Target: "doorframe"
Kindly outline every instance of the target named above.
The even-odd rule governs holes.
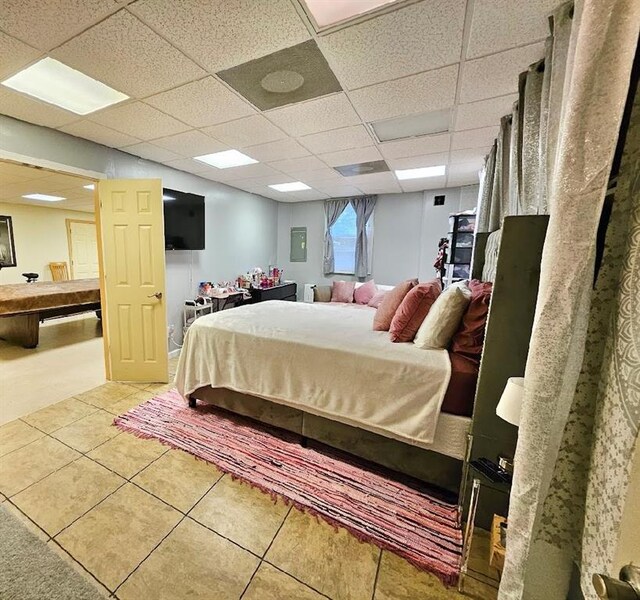
[[[93,221],[89,221],[81,219],[72,219],[66,218],[65,220],[69,253],[70,269],[70,278],[74,280],[74,268],[73,251],[72,238],[71,223],[78,223],[90,225],[93,225],[96,230],[96,244],[98,243],[97,230],[97,225],[95,219]]]

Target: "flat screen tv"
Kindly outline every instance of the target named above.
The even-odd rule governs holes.
[[[205,246],[205,207],[204,196],[163,188],[164,221],[165,235],[165,250],[203,250]]]

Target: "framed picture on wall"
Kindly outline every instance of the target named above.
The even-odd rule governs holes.
[[[11,216],[4,216],[0,215],[0,268],[17,266],[14,242],[12,222]]]

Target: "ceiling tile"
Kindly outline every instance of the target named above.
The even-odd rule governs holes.
[[[485,149],[488,151],[499,131],[499,126],[495,126],[463,131],[454,133],[452,137],[452,141],[451,150],[457,150],[475,148]]]
[[[355,187],[347,184],[318,183],[312,186],[315,189],[326,194],[330,197],[334,198],[350,196],[357,196],[362,195],[362,191]]]
[[[431,154],[449,151],[450,141],[450,134],[437,134],[439,135],[423,136],[409,139],[383,143],[378,146],[383,156],[387,159],[401,158]]]
[[[524,2],[515,2],[511,0],[475,0],[473,8],[473,15],[467,51],[467,58],[473,58],[505,50],[509,48],[545,39],[549,35],[548,16],[558,5],[557,0],[528,0]]]
[[[272,175],[277,175],[280,173],[263,163],[252,164],[224,169],[218,169],[214,168],[211,172],[208,171],[201,176],[217,181],[224,182],[229,182],[242,179],[250,179],[260,177],[266,177]]]
[[[479,183],[479,172],[482,167],[482,162],[474,161],[474,162],[454,164],[450,165],[448,169],[448,178],[447,182],[449,187]]]
[[[248,117],[239,119],[205,128],[203,131],[233,148],[240,149],[250,145],[260,144],[285,138],[287,135],[261,115],[255,115]]]
[[[355,186],[363,192],[372,194],[379,193],[396,193],[402,191],[394,175],[390,172],[378,173],[356,176],[348,178],[349,183]]]
[[[473,174],[469,173],[470,174],[450,175],[447,180],[447,187],[451,188],[471,185],[475,185],[479,183],[479,176],[477,173]]]
[[[182,158],[177,160],[165,161],[161,161],[166,165],[176,169],[199,175],[200,174],[210,172],[217,172],[220,170],[206,164],[191,158]]]
[[[324,183],[328,185],[333,184],[343,184],[346,182],[345,178],[333,169],[325,166],[323,170],[303,171],[287,173],[297,178],[295,179],[302,181],[311,187],[315,187],[314,183]]]
[[[462,0],[432,0],[428,2],[421,2],[365,21],[345,28],[320,38],[319,42],[325,55],[341,81],[349,90],[448,65],[460,61],[466,1]]]
[[[496,98],[492,98],[471,103],[458,105],[454,128],[457,131],[495,125],[500,122],[501,117],[513,111],[513,104],[518,98],[518,94],[511,94]]]
[[[0,80],[14,74],[30,63],[35,61],[43,53],[0,31]],[[0,15],[0,22],[2,17]]]
[[[138,144],[122,148],[120,149],[123,151],[136,156],[157,162],[173,160],[179,158],[179,155],[164,148],[159,147],[147,142],[143,142]]]
[[[469,149],[465,149],[453,150],[450,154],[450,163],[456,163],[483,162],[487,153],[481,148],[471,148]]]
[[[0,114],[7,115],[28,122],[52,128],[56,128],[78,120],[78,115],[37,100],[5,88],[0,88]]]
[[[252,107],[223,84],[212,77],[201,79],[144,100],[149,104],[195,127],[204,127],[248,116],[257,113]]]
[[[333,167],[375,161],[382,159],[381,154],[375,146],[367,147],[328,153],[320,155],[319,158],[329,166]]]
[[[306,157],[274,161],[269,163],[271,167],[288,174],[294,175],[300,172],[329,171],[332,173],[336,173],[318,158],[314,156],[304,156]]]
[[[297,201],[315,201],[319,200],[328,199],[329,195],[314,189],[309,190],[305,190],[293,193],[293,195]]]
[[[386,159],[391,169],[408,169],[443,165],[447,165],[449,161],[449,156],[447,152],[443,152],[402,158]]]
[[[133,12],[174,44],[196,60],[211,72],[229,68],[308,40],[311,36],[290,0],[182,0],[178,2],[168,2],[164,0],[141,0],[129,8]]]
[[[272,110],[265,113],[266,117],[290,135],[298,137],[331,129],[335,129],[347,126],[360,124],[360,120],[344,93],[340,93],[328,96],[281,108]]]
[[[101,20],[119,8],[118,4],[112,0],[6,0],[2,2],[2,9],[0,13],[0,29],[41,50],[49,50]]]
[[[373,142],[372,138],[365,126],[359,125],[357,126],[342,128],[301,137],[298,141],[315,154],[337,151],[367,146],[370,146]]]
[[[288,138],[282,140],[270,142],[263,144],[244,148],[243,152],[252,158],[261,162],[268,162],[280,160],[297,158],[309,155],[307,150],[293,139]]]
[[[153,140],[153,144],[169,150],[178,155],[185,157],[191,157],[223,151],[228,149],[228,146],[200,131],[193,130],[174,135]]]
[[[446,176],[438,176],[440,177],[424,178],[400,181],[400,186],[404,192],[411,192],[445,188],[446,182]]]
[[[37,178],[49,176],[50,172],[45,170],[26,166],[10,162],[0,161],[0,179],[2,179],[7,175],[12,176],[18,180],[26,181]]]
[[[416,113],[421,113],[439,109],[448,108],[454,105],[457,81],[458,65],[453,65],[448,67],[395,80],[352,91],[350,95],[353,104],[364,121],[373,121]]]
[[[519,74],[527,69],[529,65],[541,59],[544,55],[544,43],[541,42],[509,50],[501,53],[470,61],[464,63],[461,82],[460,102],[465,103],[514,93],[518,92],[518,84]]]
[[[92,115],[90,120],[138,138],[144,140],[148,140],[178,133],[188,130],[188,126],[146,104],[139,102],[134,102],[101,111]]]
[[[71,135],[89,140],[111,147],[118,147],[130,145],[140,142],[140,140],[134,137],[114,130],[97,123],[86,120],[82,120],[62,127],[59,130]]]

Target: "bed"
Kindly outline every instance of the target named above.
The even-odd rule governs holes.
[[[100,310],[100,290],[98,278],[54,282],[40,282],[0,285],[0,338],[21,345],[26,348],[35,348],[39,341],[39,325],[43,320],[60,316]]]

